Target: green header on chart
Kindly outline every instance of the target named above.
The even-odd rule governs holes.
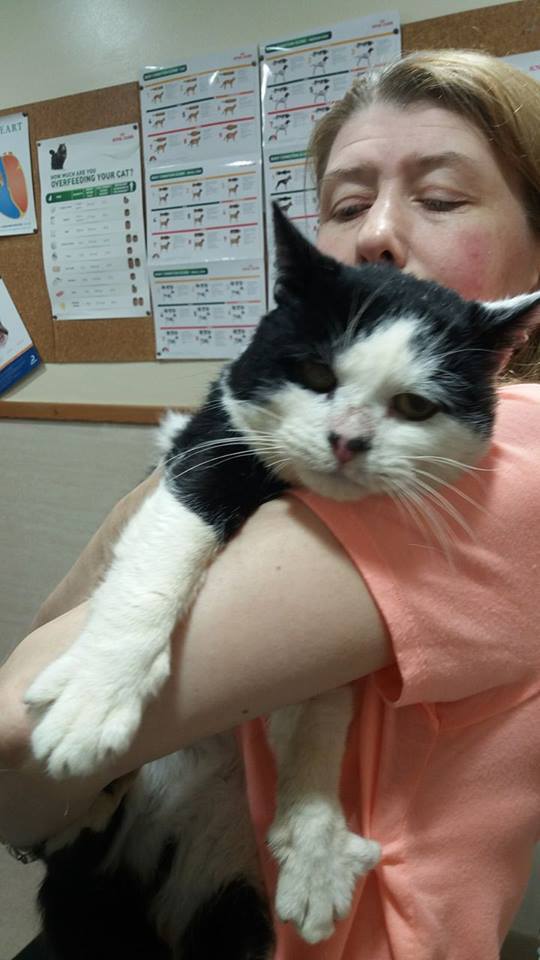
[[[274,163],[282,163],[286,161],[291,160],[306,159],[307,151],[298,151],[294,152],[290,152],[281,154],[272,154],[269,158],[270,162]]]
[[[203,173],[203,168],[189,168],[191,169],[178,170],[160,174],[154,174],[150,175],[150,182],[156,182],[164,180],[170,180],[176,178],[196,176],[201,176]]]
[[[310,35],[289,40],[270,44],[265,47],[265,53],[278,52],[289,49],[294,48],[308,44],[324,42],[332,38],[332,31],[326,31],[326,32]]]
[[[153,271],[153,275],[155,279],[190,276],[208,276],[208,269],[203,267],[198,268],[190,268],[160,271],[160,270]]]
[[[153,71],[143,74],[143,80],[153,80],[185,73],[188,65],[184,64],[165,69]]]
[[[46,194],[46,202],[50,204],[60,202],[83,200],[134,192],[136,189],[136,182],[128,182],[106,186],[78,189]]]

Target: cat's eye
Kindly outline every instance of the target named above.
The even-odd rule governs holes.
[[[337,381],[332,368],[322,362],[308,359],[300,362],[295,366],[295,372],[298,380],[302,385],[315,392],[322,393],[329,393],[336,387]]]
[[[420,421],[428,419],[438,412],[440,408],[436,403],[420,395],[412,393],[402,393],[396,395],[392,398],[390,406],[391,410],[407,420]]]

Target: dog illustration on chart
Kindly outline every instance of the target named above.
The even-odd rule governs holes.
[[[274,60],[272,66],[272,72],[274,80],[278,83],[283,82],[285,79],[286,72],[289,65],[288,60],[286,57]]]
[[[282,110],[286,109],[288,100],[290,93],[288,86],[279,86],[272,91],[270,98],[273,103],[276,110]]]
[[[328,49],[323,49],[311,52],[310,63],[313,76],[317,73],[324,73],[329,56]]]
[[[326,103],[327,96],[330,86],[330,81],[325,78],[323,79],[317,79],[312,82],[310,86],[310,91],[313,95],[314,102],[316,103],[321,100]]]
[[[369,68],[371,65],[371,56],[374,51],[374,45],[369,41],[358,41],[355,45],[353,55],[355,59],[357,67],[362,67]]]
[[[232,87],[234,84],[236,79],[236,75],[234,71],[223,71],[220,75],[220,85],[223,90],[227,87]]]
[[[278,141],[280,134],[285,134],[291,119],[289,113],[284,114],[280,114],[271,120],[272,126],[272,132],[269,136],[269,141]]]
[[[276,177],[274,189],[276,191],[282,188],[286,190],[288,185],[292,179],[292,171],[282,170],[284,171],[276,171],[275,175]]]
[[[225,131],[224,138],[225,142],[235,141],[238,133],[238,128],[237,124],[229,124],[225,126]]]

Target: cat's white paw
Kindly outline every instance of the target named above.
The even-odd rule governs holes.
[[[357,878],[372,869],[381,858],[380,844],[349,832],[341,814],[327,809],[304,816],[300,815],[287,823],[276,824],[271,828],[268,838],[271,849],[280,866],[276,897],[276,908],[281,921],[293,921],[301,937],[309,943],[316,943],[329,937],[333,933],[335,920],[346,916],[350,908]]]
[[[116,674],[110,670],[110,665],[86,663],[69,651],[48,667],[35,680],[25,695],[25,702],[38,718],[31,740],[33,753],[38,760],[46,762],[49,773],[56,778],[90,775],[104,764],[125,752],[132,741],[140,722],[143,707],[151,693],[161,685],[170,670],[168,652],[159,656],[145,676],[143,685],[130,682],[128,668]]]

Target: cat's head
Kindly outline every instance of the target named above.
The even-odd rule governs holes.
[[[496,376],[503,356],[534,324],[535,305],[540,305],[540,293],[520,296],[490,304],[466,301],[453,292],[430,282],[418,280],[388,265],[345,266],[316,250],[275,206],[274,211],[278,278],[275,292],[276,308],[263,317],[248,348],[229,368],[225,388],[227,408],[232,419],[264,461],[286,481],[336,499],[353,499],[372,493],[422,490],[420,481],[434,487],[479,460],[488,448],[494,422]]]

